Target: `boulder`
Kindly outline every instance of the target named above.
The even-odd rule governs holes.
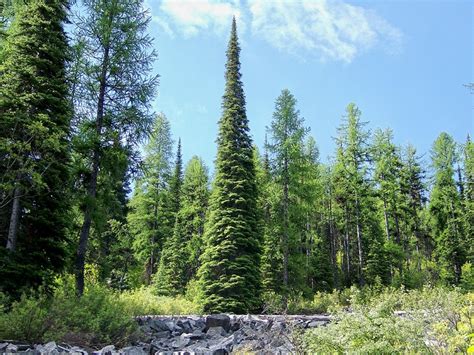
[[[216,338],[225,336],[227,334],[226,330],[223,327],[219,326],[215,326],[217,327],[212,327],[208,329],[207,334],[207,338]]]
[[[108,345],[101,349],[101,350],[93,352],[94,355],[112,355],[117,353],[114,345]]]
[[[228,315],[224,314],[216,314],[214,315],[208,315],[206,318],[206,322],[205,324],[207,329],[214,327],[222,327],[227,333],[230,329],[230,318]]]

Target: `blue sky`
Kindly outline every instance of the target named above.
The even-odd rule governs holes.
[[[439,132],[446,131],[462,143],[468,132],[473,133],[474,117],[474,97],[463,85],[473,81],[474,6],[471,1],[323,1],[312,0],[290,1],[248,0],[210,1],[147,0],[153,19],[150,29],[158,55],[156,70],[161,76],[158,96],[153,108],[166,114],[171,123],[174,138],[182,137],[184,159],[200,155],[211,168],[216,154],[215,142],[224,86],[225,53],[232,15],[237,17],[241,49],[242,72],[252,137],[258,146],[262,148],[266,127],[270,124],[276,98],[283,88],[288,88],[298,100],[298,107],[319,147],[322,162],[334,153],[333,138],[348,102],[355,102],[361,110],[363,120],[370,121],[370,129],[392,127],[397,144],[413,143],[420,153],[427,153]]]

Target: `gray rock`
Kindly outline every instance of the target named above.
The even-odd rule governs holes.
[[[206,317],[206,328],[208,329],[214,327],[222,327],[227,333],[230,329],[230,318],[228,315],[224,314],[217,314],[213,315],[210,315]]]
[[[181,334],[181,338],[182,337],[188,338],[192,340],[203,339],[205,336],[205,332],[204,334],[201,330],[197,329],[191,333],[185,333]]]
[[[309,321],[311,322],[307,323],[306,328],[314,328],[322,326],[324,326],[328,323],[325,321],[321,321],[315,320],[313,321]]]
[[[129,355],[145,355],[149,354],[149,351],[146,351],[143,347],[139,346],[129,346],[131,347],[127,347],[120,350],[119,351],[120,354]]]
[[[192,333],[194,329],[190,320],[188,320],[180,321],[182,320],[178,321],[177,325],[182,329],[184,333]]]
[[[0,343],[0,351],[2,351],[7,348],[7,346],[10,344],[6,342],[3,343]]]
[[[226,330],[223,327],[219,326],[215,326],[217,327],[212,327],[208,329],[207,333],[207,337],[210,338],[216,338],[221,337],[227,335],[227,334]]]
[[[165,330],[167,331],[161,331],[153,334],[153,338],[160,339],[166,338],[170,337],[171,333],[169,330]]]
[[[165,322],[165,323],[168,328],[168,330],[172,331],[176,330],[176,325],[174,321],[169,321]]]
[[[148,324],[152,329],[159,332],[160,331],[169,331],[169,329],[165,321],[158,319],[153,319],[149,321]]]
[[[181,349],[187,346],[191,341],[191,339],[186,337],[178,337],[173,341],[172,346],[173,348],[177,349]]]
[[[77,346],[74,346],[70,348],[70,351],[72,354],[81,355],[79,354],[84,355],[88,355],[87,351]]]
[[[116,353],[115,346],[113,345],[109,345],[107,346],[106,346],[100,350],[95,352],[93,352],[93,354],[98,355],[111,355]]]
[[[8,344],[6,348],[5,347],[5,352],[17,352],[18,350],[18,346],[14,344]]]
[[[234,336],[230,336],[226,338],[225,338],[220,341],[215,345],[210,346],[209,349],[212,353],[214,355],[227,354],[231,352],[233,347],[234,340]]]

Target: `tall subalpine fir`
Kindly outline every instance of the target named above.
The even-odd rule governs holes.
[[[259,270],[261,247],[261,238],[258,234],[257,189],[252,143],[249,133],[248,119],[246,115],[245,98],[241,79],[239,53],[240,53],[235,19],[234,17],[227,51],[226,82],[222,105],[223,113],[219,122],[218,147],[216,163],[216,174],[211,206],[209,229],[206,233],[206,247],[202,259],[202,265],[199,272],[203,296],[203,304],[205,312],[225,312],[246,313],[256,310],[260,304],[260,274]]]
[[[8,32],[0,67],[0,210],[7,213],[7,221],[0,232],[0,240],[9,253],[0,253],[7,258],[0,261],[0,292],[3,288],[18,289],[20,285],[36,285],[53,271],[58,271],[64,265],[67,228],[68,194],[68,138],[71,113],[69,102],[65,68],[67,59],[68,45],[63,25],[66,19],[66,1],[56,0],[33,0],[20,7]],[[7,285],[9,279],[13,284]]]
[[[174,172],[170,182],[170,188],[168,192],[168,213],[170,220],[174,222],[174,230],[172,234],[165,236],[166,238],[164,242],[157,272],[155,276],[155,282],[159,294],[166,295],[173,295],[181,293],[184,288],[184,278],[185,246],[182,240],[181,224],[178,220],[178,213],[180,209],[181,193],[183,180],[181,146],[181,141],[179,138],[178,143]]]
[[[175,164],[174,173],[171,179],[170,184],[170,199],[169,197],[170,205],[170,209],[173,215],[177,214],[180,208],[180,203],[181,191],[183,180],[183,166],[181,150],[181,139],[179,139],[178,142],[177,152]]]

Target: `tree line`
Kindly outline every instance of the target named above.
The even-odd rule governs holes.
[[[266,300],[278,298],[284,306],[290,297],[357,285],[384,284],[416,288],[428,283],[460,284],[466,278],[472,278],[474,209],[474,145],[469,138],[458,144],[448,133],[441,133],[433,144],[428,159],[421,157],[412,145],[398,146],[390,129],[371,131],[356,104],[349,103],[338,128],[333,157],[326,164],[320,161],[317,145],[298,109],[296,98],[285,88],[278,97],[262,151],[252,143],[246,112],[246,102],[240,70],[240,47],[234,18],[226,54],[225,85],[217,142],[218,147],[213,178],[201,157],[193,156],[185,165],[181,156],[187,142],[174,142],[168,117],[150,110],[160,78],[152,71],[156,55],[147,28],[151,17],[140,0],[82,0],[79,11],[65,0],[15,0],[4,2],[0,19],[0,290],[15,297],[31,287],[54,287],[55,276],[65,272],[75,274],[77,295],[81,296],[91,276],[119,290],[149,285],[160,295],[196,294],[207,312],[249,312],[261,309]]]

